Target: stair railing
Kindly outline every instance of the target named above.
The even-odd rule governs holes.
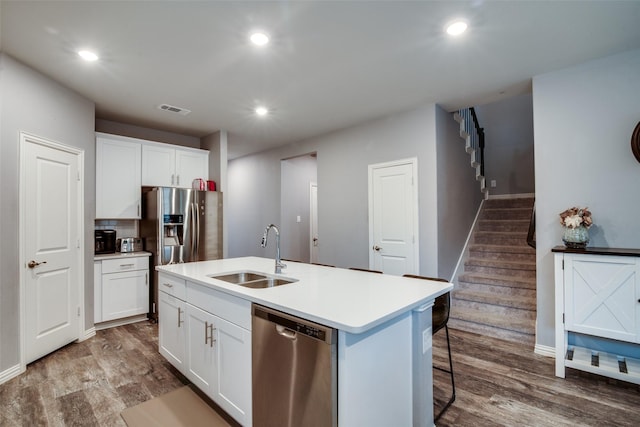
[[[535,217],[535,201],[534,204],[532,211],[527,237],[527,244],[531,247],[535,249],[536,247],[536,238],[535,234],[536,230]]]
[[[484,159],[485,137],[484,128],[480,127],[478,119],[474,107],[469,107],[471,108],[462,109],[458,112],[464,121],[465,129],[469,136],[469,147],[466,148],[470,153],[472,149],[477,153],[474,160],[477,165],[480,165],[480,175],[485,176],[484,165]]]
[[[469,108],[471,115],[473,119],[474,128],[477,134],[478,142],[478,146],[480,154],[480,159],[479,164],[480,162],[481,175],[485,177],[484,163],[485,165],[484,159],[485,137],[484,128],[480,127],[476,113],[474,107]]]

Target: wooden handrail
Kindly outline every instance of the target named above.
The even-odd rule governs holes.
[[[527,244],[531,247],[535,249],[536,247],[536,241],[535,234],[536,230],[535,219],[535,201],[534,204],[531,216],[530,221],[527,237]]]

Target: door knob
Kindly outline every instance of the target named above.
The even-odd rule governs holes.
[[[46,261],[40,262],[34,261],[36,260],[32,260],[28,263],[28,267],[32,269],[35,267],[40,265],[41,264],[46,264]]]
[[[376,245],[374,245],[373,248],[374,251],[380,251],[382,248]]]

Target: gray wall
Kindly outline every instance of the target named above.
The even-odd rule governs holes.
[[[280,224],[280,160],[312,152],[317,152],[318,180],[319,262],[345,267],[368,267],[368,165],[413,157],[418,157],[418,174],[420,230],[420,273],[438,277],[439,269],[452,272],[462,247],[457,248],[457,254],[449,259],[439,258],[438,236],[458,233],[460,228],[468,230],[471,224],[453,224],[454,229],[438,229],[438,180],[437,169],[452,166],[446,163],[454,159],[445,156],[440,160],[436,154],[436,116],[454,119],[435,105],[431,104],[399,114],[393,115],[276,149],[236,159],[229,163],[229,210],[228,221],[230,242],[229,256],[273,256],[273,248],[259,249],[259,241],[265,226],[271,222]],[[473,189],[478,189],[474,178],[468,185]],[[465,152],[461,140],[456,147]],[[441,141],[452,137],[446,133]],[[444,199],[455,196],[444,194]],[[283,242],[289,237],[283,234]],[[470,164],[467,158],[463,165]]]
[[[490,187],[491,180],[496,180],[496,188],[490,188],[490,195],[535,193],[534,162],[533,107],[531,94],[525,94],[504,100],[476,107],[476,111],[480,124],[485,130],[485,169],[486,185]]]
[[[19,364],[19,255],[15,248],[18,241],[19,197],[19,132],[23,131],[84,150],[84,163],[85,234],[84,238],[85,260],[84,270],[85,330],[93,327],[93,224],[95,212],[95,137],[94,133],[95,111],[94,103],[56,83],[49,78],[21,64],[5,54],[0,54],[0,68],[2,91],[0,118],[0,135],[1,139],[0,172],[2,184],[0,188],[1,211],[0,232],[1,238],[0,247],[0,338],[2,345],[0,356],[0,372]]]
[[[279,229],[286,238],[281,241],[281,257],[306,262],[310,262],[310,182],[317,182],[317,158],[310,155],[304,155],[281,161],[281,221]],[[301,222],[296,222],[299,215]],[[269,244],[273,243],[272,239]]]
[[[144,127],[102,119],[96,119],[95,124],[95,131],[141,139],[158,142],[195,148],[200,148],[200,138]]]
[[[437,165],[438,249],[438,271],[439,277],[451,280],[458,260],[465,243],[481,202],[484,196],[480,189],[480,184],[475,179],[475,169],[470,166],[470,156],[465,150],[465,141],[459,136],[459,125],[450,114],[438,107],[437,112]]]
[[[637,213],[640,209],[640,165],[633,156],[630,147],[630,136],[640,117],[640,49],[535,77],[533,81],[533,92],[535,147],[537,230],[537,297],[538,301],[537,344],[554,347],[554,284],[552,246],[561,245],[562,228],[557,214],[573,205],[588,206],[593,214],[594,226],[590,229],[591,241],[589,246],[601,247],[640,248],[640,224]]]

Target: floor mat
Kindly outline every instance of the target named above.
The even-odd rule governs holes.
[[[187,385],[181,388],[122,411],[121,416],[129,427],[180,427],[184,426],[195,427],[229,427],[228,423],[213,409],[206,403]]]

